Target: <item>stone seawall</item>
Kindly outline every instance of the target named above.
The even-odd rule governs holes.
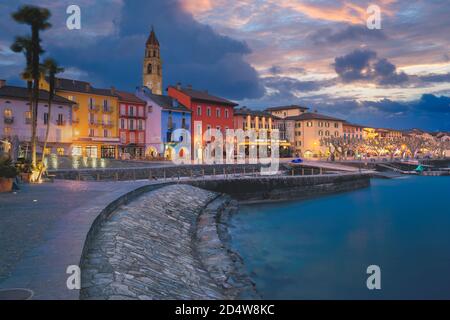
[[[277,201],[308,198],[320,195],[354,190],[370,186],[370,174],[358,173],[341,173],[339,174],[318,175],[310,176],[279,176],[239,177],[228,179],[195,180],[187,182],[191,185],[204,189],[220,193],[227,194],[236,199],[243,202],[266,201]]]
[[[237,265],[238,255],[232,255],[227,246],[219,238],[218,226],[217,222],[222,214],[232,209],[231,198],[187,185],[171,185],[149,192],[127,205],[121,207],[99,226],[87,245],[81,261],[82,281],[81,299],[220,299],[257,298],[254,286]]]
[[[237,211],[238,201],[271,201],[307,198],[318,195],[352,190],[370,185],[370,174],[351,173],[311,176],[276,176],[221,179],[220,178],[174,182],[144,186],[113,203],[97,218],[88,235],[80,264],[82,271],[82,289],[80,293],[80,299],[258,299],[254,284],[246,274],[241,258],[230,249],[227,223],[230,216]]]

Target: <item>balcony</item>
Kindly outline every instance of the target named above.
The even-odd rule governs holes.
[[[67,122],[68,121],[63,120],[59,120],[57,121],[56,122],[57,126],[65,126]]]
[[[4,123],[7,124],[13,124],[14,122],[14,117],[5,117],[4,119]]]
[[[110,114],[114,112],[114,108],[109,106],[107,107],[103,107],[103,113],[105,113]]]
[[[93,126],[97,127],[97,126],[101,125],[101,122],[99,121],[90,120],[89,122],[89,126]]]
[[[98,112],[100,110],[100,106],[98,105],[90,105],[88,108],[89,112]]]
[[[25,124],[29,125],[32,124],[32,119],[30,118],[25,118]]]
[[[103,121],[102,123],[103,127],[107,127],[110,128],[114,126],[113,122],[111,121]]]

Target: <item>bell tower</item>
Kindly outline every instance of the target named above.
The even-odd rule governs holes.
[[[160,56],[160,46],[153,27],[146,43],[145,55],[143,66],[143,85],[151,89],[153,94],[162,95],[162,62]]]

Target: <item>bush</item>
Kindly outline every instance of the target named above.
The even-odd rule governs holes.
[[[0,177],[7,178],[14,178],[16,177],[18,173],[16,168],[13,166],[12,161],[10,157],[6,156],[7,157],[0,157]]]

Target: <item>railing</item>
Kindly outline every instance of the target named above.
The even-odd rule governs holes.
[[[111,121],[103,121],[102,124],[104,127],[113,127],[113,122]]]
[[[90,112],[98,112],[100,110],[100,106],[98,105],[89,105],[88,109],[89,109]]]
[[[4,119],[4,123],[7,124],[12,124],[14,121],[14,117],[5,117]]]
[[[65,126],[67,122],[64,120],[59,121],[61,120],[59,120],[56,122],[57,126]]]
[[[101,125],[101,122],[100,121],[90,120],[89,123],[90,126],[97,126]]]
[[[112,113],[114,112],[114,108],[113,107],[109,107],[109,106],[107,107],[103,107],[103,112],[106,113]]]

